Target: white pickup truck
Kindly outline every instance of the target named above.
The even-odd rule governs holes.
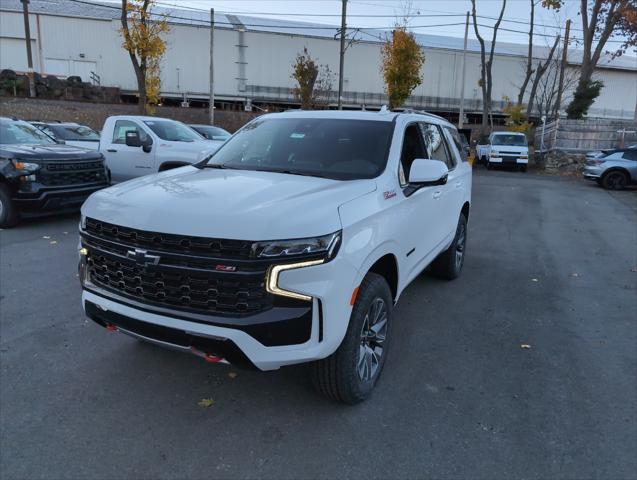
[[[522,171],[526,171],[528,163],[528,143],[525,134],[517,132],[494,132],[489,137],[487,145],[478,145],[476,151],[476,156],[479,163],[484,163],[487,168],[497,165],[514,166]]]
[[[404,325],[394,319],[394,307],[404,289],[429,266],[441,278],[454,279],[460,274],[465,256],[472,183],[472,168],[463,158],[461,141],[456,127],[438,116],[418,113],[327,111],[289,112],[259,116],[242,128],[209,158],[193,165],[141,178],[94,193],[82,206],[79,250],[83,309],[97,324],[155,344],[195,354],[210,362],[241,363],[264,370],[310,361],[314,385],[322,393],[339,402],[354,403],[369,397],[385,363],[392,334],[400,335]],[[423,312],[424,319],[436,312]],[[422,365],[408,367],[418,372]]]
[[[206,139],[185,124],[170,119],[140,116],[112,116],[107,118],[103,127],[99,143],[99,150],[104,156],[114,184],[136,177],[194,163],[216,150],[223,142]]]

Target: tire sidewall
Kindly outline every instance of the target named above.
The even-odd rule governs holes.
[[[359,291],[350,319],[347,332],[340,349],[341,360],[347,364],[347,382],[350,386],[352,396],[354,401],[363,400],[369,396],[382,373],[390,349],[393,321],[393,301],[390,289],[383,277],[375,274],[368,274],[363,283],[363,287]],[[368,381],[361,380],[357,371],[360,337],[365,317],[372,303],[377,298],[382,298],[387,308],[387,328],[383,354],[380,360],[377,374]]]

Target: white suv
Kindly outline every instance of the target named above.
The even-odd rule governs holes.
[[[194,353],[211,362],[243,363],[265,370],[311,361],[316,388],[335,400],[351,403],[366,399],[376,382],[386,359],[394,321],[393,308],[404,288],[431,263],[433,272],[448,280],[457,277],[463,265],[471,194],[471,167],[463,159],[459,135],[454,126],[438,116],[420,113],[316,111],[296,111],[261,116],[246,125],[216,152],[200,163],[129,181],[93,194],[82,207],[80,254],[80,275],[83,287],[82,302],[87,315],[101,325],[161,345]]]

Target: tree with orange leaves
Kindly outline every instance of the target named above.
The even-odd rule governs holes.
[[[160,62],[166,50],[166,42],[161,36],[170,30],[166,17],[153,15],[151,11],[155,4],[155,0],[122,0],[121,25],[120,32],[124,39],[123,46],[128,52],[133,66],[137,81],[139,94],[139,108],[141,114],[146,114],[152,109],[152,105],[159,103],[160,99],[159,95],[161,83],[160,78]]]
[[[386,41],[382,48],[381,53],[382,62],[381,67],[386,92],[389,98],[389,108],[394,109],[402,106],[415,88],[422,83],[421,69],[425,61],[425,57],[422,49],[418,44],[413,34],[407,31],[406,26],[398,26],[392,33],[392,37]]]

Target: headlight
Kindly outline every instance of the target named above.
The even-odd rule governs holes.
[[[87,230],[86,229],[86,216],[81,214],[79,227],[81,231]]]
[[[322,256],[327,260],[332,259],[337,253],[341,237],[341,231],[319,237],[299,239],[257,242],[252,245],[251,256],[254,258],[282,258],[300,256]]]
[[[41,165],[34,163],[24,162],[20,160],[15,160],[15,158],[12,162],[13,166],[18,170],[22,170],[26,172],[33,173],[39,169]]]
[[[528,155],[525,155],[523,154],[518,157],[521,159],[528,159]]]
[[[499,152],[492,151],[490,154],[491,157],[497,157],[499,156]]]

